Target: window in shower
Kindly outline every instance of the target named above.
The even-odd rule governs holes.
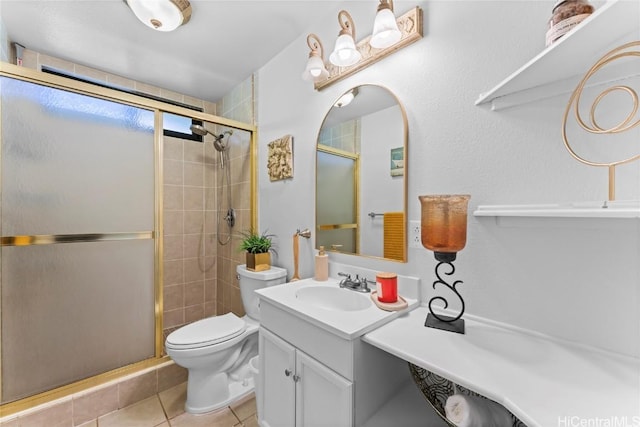
[[[0,316],[2,331],[0,339],[1,403],[7,403],[155,356],[155,188],[154,115],[153,111],[5,77],[0,77],[1,97],[1,253]]]
[[[43,65],[42,71],[46,73],[74,80],[131,94],[185,108],[196,111],[202,112],[203,109],[179,102],[137,91],[111,85],[98,81],[76,75],[49,67]],[[165,113],[163,123],[163,130],[164,136],[173,137],[200,142],[203,142],[203,137],[191,131],[190,126],[193,124],[198,125],[202,125],[202,121],[174,114]],[[151,125],[154,124],[152,119]]]

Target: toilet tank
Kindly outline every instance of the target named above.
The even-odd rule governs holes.
[[[245,311],[248,316],[253,319],[259,321],[260,319],[259,315],[258,298],[254,291],[258,289],[285,283],[287,274],[286,269],[272,266],[269,270],[261,271],[251,271],[246,269],[246,265],[237,265],[237,271],[242,300]]]

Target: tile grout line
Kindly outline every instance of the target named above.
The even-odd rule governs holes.
[[[242,421],[230,405],[228,406],[227,406],[230,411],[238,421],[238,423],[234,423],[234,425],[237,425],[239,422],[242,426],[243,424],[243,422]]]
[[[160,403],[163,413],[165,417],[165,421],[169,424],[169,427],[171,423],[170,422],[168,413],[162,400],[160,397],[160,395],[159,391],[156,395]]]

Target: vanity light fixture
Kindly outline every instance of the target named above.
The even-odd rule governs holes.
[[[402,35],[398,27],[393,10],[393,0],[380,0],[380,2],[374,22],[373,31],[370,41],[370,45],[375,48],[380,49],[390,47],[399,41]]]
[[[311,49],[305,70],[302,75],[303,79],[313,81],[315,90],[320,90],[344,78],[361,70],[385,57],[422,38],[423,26],[422,11],[419,7],[415,7],[396,19],[393,10],[393,0],[379,0],[378,12],[374,24],[374,33],[358,42],[355,41],[355,26],[351,16],[346,10],[341,10],[338,15],[338,19],[341,29],[333,51],[329,56],[329,61],[324,63],[322,45],[318,37],[314,34],[308,34],[307,43]]]
[[[125,0],[127,4],[136,16],[142,23],[151,28],[158,31],[167,32],[172,31],[190,20],[192,9],[188,0]]]
[[[452,285],[443,280],[439,273],[442,266],[449,268],[443,272],[449,277],[455,273],[454,261],[458,252],[463,249],[466,244],[467,224],[467,210],[469,195],[426,195],[418,197],[421,203],[421,242],[426,249],[434,251],[434,255],[438,263],[435,269],[437,280],[433,284],[433,290],[439,284],[443,285],[453,292],[461,301],[460,313],[454,317],[433,313],[432,304],[436,301],[443,301],[445,310],[449,306],[448,301],[443,296],[434,296],[428,303],[429,313],[425,322],[426,327],[464,334],[465,330],[464,320],[461,318],[465,310],[464,300],[456,288],[462,281],[456,280]]]
[[[350,14],[344,10],[341,10],[338,15],[338,21],[341,27],[334,49],[329,58],[330,62],[335,65],[344,67],[356,64],[362,57],[361,53],[356,49],[355,40],[355,26],[352,18]]]
[[[309,81],[314,81],[314,82],[326,80],[329,75],[324,63],[324,58],[323,47],[317,35],[313,34],[309,34],[307,37],[307,43],[310,49],[307,65],[302,75],[302,79]]]

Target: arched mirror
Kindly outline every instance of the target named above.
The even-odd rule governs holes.
[[[376,85],[362,85],[349,90],[338,99],[326,115],[320,130],[317,143],[316,172],[316,247],[324,246],[327,250],[406,262],[406,204],[407,172],[406,167],[407,145],[407,121],[404,109],[394,94],[387,89]]]

